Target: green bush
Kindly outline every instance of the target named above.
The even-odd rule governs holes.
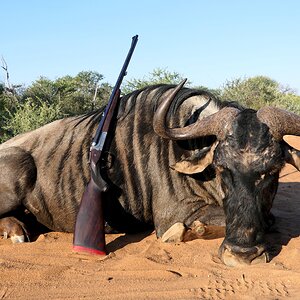
[[[18,104],[14,112],[8,111],[8,117],[3,127],[6,131],[11,133],[14,136],[21,133],[33,130],[45,124],[60,118],[63,117],[59,104],[49,104],[40,100],[39,99],[38,103],[36,98],[33,102],[33,98],[29,98],[23,103]]]
[[[300,115],[300,96],[293,94],[284,94],[274,103],[275,105],[276,106],[282,108]]]
[[[280,96],[279,85],[276,81],[264,76],[258,76],[244,79],[239,78],[231,81],[227,81],[224,85],[222,90],[221,97],[224,99],[237,101],[243,105],[250,108],[257,109],[261,107],[266,105],[270,105],[277,100]]]
[[[127,94],[135,90],[137,90],[150,85],[163,84],[177,84],[182,81],[184,77],[183,76],[176,72],[171,72],[166,69],[158,68],[156,68],[146,76],[145,76],[141,79],[132,79],[125,82],[122,87],[122,92],[123,94]],[[191,83],[189,82],[188,81],[187,85]]]
[[[111,93],[112,88],[109,83],[100,83],[104,76],[96,72],[88,71],[83,71],[74,76],[63,76],[53,81],[43,77],[41,77],[30,85],[21,89],[16,89],[12,92],[6,89],[4,84],[0,82],[0,143],[17,134],[32,130],[61,117],[82,114],[97,109],[106,104]],[[219,97],[223,100],[236,101],[246,107],[258,109],[264,106],[276,106],[300,114],[300,97],[288,87],[283,88],[279,83],[269,77],[261,76],[247,78],[239,78],[226,82],[220,89],[212,90],[202,86],[196,87],[210,91]],[[160,84],[178,84],[184,77],[176,72],[170,72],[166,69],[157,68],[141,79],[132,79],[124,83],[122,87],[122,93],[126,94],[149,85]],[[188,81],[187,86],[192,84]]]
[[[280,84],[274,80],[264,76],[257,76],[255,77],[247,78],[243,79],[239,78],[231,81],[227,81],[224,85],[220,94],[223,100],[231,100],[236,101],[248,108],[258,109],[264,106],[273,106],[283,108],[296,113],[300,114],[300,96],[296,95],[290,88],[282,88]]]

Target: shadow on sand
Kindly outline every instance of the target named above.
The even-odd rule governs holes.
[[[299,236],[300,236],[300,183],[296,182],[281,182],[279,185],[278,191],[273,204],[272,212],[275,216],[276,220],[274,225],[266,237],[267,242],[270,247],[269,251],[271,260],[280,253],[282,247],[288,244],[290,240]]]
[[[152,230],[134,234],[125,234],[116,238],[116,239],[112,241],[107,244],[107,248],[108,252],[113,252],[122,248],[129,244],[136,243],[141,241],[148,236],[154,231]]]

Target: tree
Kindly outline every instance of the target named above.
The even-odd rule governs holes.
[[[49,104],[51,104],[57,102],[58,98],[58,88],[53,81],[45,77],[42,76],[34,82],[24,90],[21,97],[21,101],[22,103],[26,102],[26,100],[30,98],[31,102],[35,103],[39,105],[41,100]]]
[[[237,101],[243,105],[250,108],[257,109],[265,105],[269,105],[276,101],[280,95],[279,85],[276,81],[264,76],[258,76],[250,78],[242,79],[240,78],[228,81],[224,84],[221,95],[222,98],[228,100],[233,100]]]
[[[221,98],[225,100],[232,100],[237,101],[246,107],[258,109],[264,106],[273,106],[280,107],[300,114],[300,96],[296,95],[292,89],[288,87],[284,87],[274,80],[264,76],[257,76],[255,77],[242,79],[240,78],[229,81],[227,81],[223,87],[221,94]]]
[[[282,96],[277,100],[275,104],[277,107],[285,109],[300,115],[300,96],[297,95],[293,93],[288,93],[286,94],[282,94]]]
[[[0,83],[0,116],[1,114],[0,123],[0,142],[2,142],[2,140],[5,134],[5,130],[3,129],[5,113],[5,109],[4,92],[4,88],[5,90],[4,84]]]
[[[104,78],[101,74],[91,71],[83,71],[74,76],[67,75],[59,78],[53,81],[45,77],[41,77],[29,86],[25,87],[10,84],[10,88],[7,87],[5,83],[0,83],[0,111],[1,115],[0,124],[0,143],[16,134],[37,128],[56,119],[68,116],[82,114],[93,111],[106,104],[112,91],[112,87],[109,83],[101,82]],[[284,87],[274,80],[268,77],[262,76],[247,78],[240,78],[228,81],[220,89],[212,90],[202,86],[194,88],[207,90],[224,100],[230,100],[237,101],[246,107],[257,109],[263,106],[270,105],[280,107],[294,112],[300,114],[300,97],[290,87]],[[177,84],[183,80],[183,76],[176,72],[171,72],[166,69],[157,68],[141,79],[133,79],[125,82],[122,88],[123,95],[149,85],[162,84]],[[4,69],[7,73],[7,64]]]
[[[158,84],[177,84],[185,78],[177,72],[171,72],[166,69],[157,68],[150,72],[148,76],[144,77],[141,79],[133,79],[126,81],[122,88],[122,90],[123,94],[127,94],[135,90],[141,89],[142,88],[146,86]],[[190,85],[190,82],[186,83]]]
[[[107,95],[111,92],[111,87],[108,83],[99,83],[104,77],[100,73],[89,71],[81,71],[74,77],[69,75],[61,77],[53,81],[43,77],[40,78],[25,90],[22,98],[24,103],[27,98],[31,98],[34,103],[39,104],[41,100],[49,104],[59,104],[64,115],[67,116],[81,114],[92,111],[104,105],[109,100]]]
[[[95,110],[106,104],[109,98],[112,88],[108,83],[100,83],[104,76],[96,72],[88,71],[84,71],[79,73],[74,77],[67,75],[53,81],[44,77],[41,77],[29,86],[18,93],[11,94],[6,90],[4,84],[0,85],[0,110],[1,114],[0,129],[0,141],[2,142],[12,136],[24,132],[34,129],[52,121],[63,117],[82,114]]]
[[[9,110],[8,115],[4,126],[2,127],[13,135],[12,136],[38,128],[45,124],[60,118],[62,117],[61,108],[60,110],[59,104],[49,104],[41,100],[39,105],[34,101],[30,98],[26,98],[28,99],[23,103],[19,103],[12,114]]]
[[[13,93],[8,89],[6,87],[4,83],[0,83],[0,117],[1,115],[0,122],[0,143],[3,142],[12,136],[11,131],[6,128],[5,127],[6,121],[9,117],[9,110],[14,111],[14,110],[18,104],[19,99],[17,94]]]

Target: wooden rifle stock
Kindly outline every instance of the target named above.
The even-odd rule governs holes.
[[[103,206],[102,199],[103,195],[103,191],[99,187],[92,178],[91,179],[85,190],[83,194],[79,211],[77,217],[74,235],[73,250],[79,252],[87,252],[93,254],[106,255],[106,248],[104,228]]]
[[[103,155],[103,149],[108,148],[107,141],[107,136],[110,130],[112,120],[114,116],[120,97],[120,86],[124,76],[126,75],[126,70],[133,52],[136,45],[138,36],[134,36],[132,39],[132,44],[118,79],[96,132],[90,151],[90,160],[91,178],[83,194],[79,210],[77,215],[74,233],[73,244],[73,250],[77,252],[86,252],[101,255],[106,255],[106,245],[105,241],[103,203],[104,194],[109,187],[101,173],[106,167],[102,165]]]
[[[101,160],[102,150],[93,147],[93,144],[90,151],[90,158],[91,178],[83,194],[79,210],[77,216],[75,227],[73,243],[73,250],[79,252],[87,252],[93,254],[106,255],[106,250],[103,209],[103,200],[104,194],[108,187],[106,181],[102,178],[101,171],[101,165],[97,164]],[[118,90],[108,111],[106,117],[106,122],[104,122],[102,131],[106,136],[118,102],[120,97],[120,90]]]

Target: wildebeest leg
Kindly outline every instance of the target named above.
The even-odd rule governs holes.
[[[225,226],[211,225],[206,225],[197,220],[192,223],[190,227],[186,227],[183,223],[178,222],[173,225],[163,234],[162,239],[163,242],[179,242],[183,241],[185,242],[190,241],[196,239],[211,239],[220,238],[225,236]]]
[[[179,242],[183,241],[184,235],[186,234],[187,230],[186,226],[182,223],[181,222],[177,222],[168,229],[162,236],[162,241],[165,242]]]
[[[190,201],[185,200],[184,205],[180,207],[178,206],[171,209],[172,213],[169,219],[165,217],[164,222],[166,230],[162,233],[163,230],[160,230],[162,241],[167,242],[173,242],[188,241],[200,238],[201,239],[211,239],[224,237],[225,233],[225,217],[223,208],[215,204],[206,205],[208,204],[201,205],[200,201]],[[163,222],[157,222],[160,226]],[[197,207],[198,203],[201,206]],[[168,227],[167,224],[171,224]]]
[[[22,201],[25,199],[27,194],[33,189],[36,179],[37,173],[33,157],[27,152],[17,147],[12,147],[0,150],[0,216],[8,215],[22,205]],[[0,219],[0,233],[6,237],[10,236],[13,242],[25,242],[24,234],[27,235],[25,227],[23,223],[12,217],[8,217]]]
[[[0,235],[2,235],[5,239],[9,237],[10,237],[13,243],[21,243],[25,241],[25,235],[28,242],[29,241],[30,241],[27,231],[24,224],[15,218],[13,217],[6,217],[2,219],[0,219]]]
[[[214,239],[218,238],[225,237],[225,226],[213,225],[206,225],[204,224],[199,221],[195,221],[191,226],[186,232],[183,237],[183,241],[185,242],[190,241],[196,239]]]

